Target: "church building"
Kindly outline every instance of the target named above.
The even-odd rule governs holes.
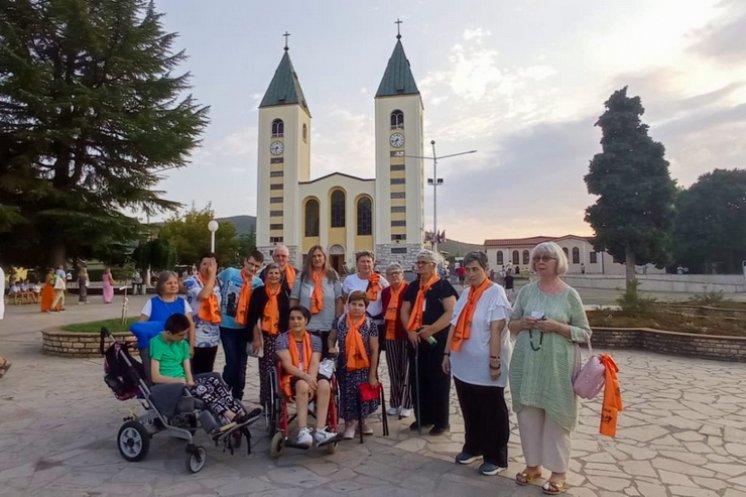
[[[300,268],[304,256],[314,244],[326,248],[332,266],[339,272],[355,268],[355,252],[368,249],[376,254],[377,267],[383,269],[389,262],[399,262],[406,268],[410,268],[423,244],[424,222],[423,103],[399,36],[397,40],[375,95],[375,178],[362,178],[339,172],[311,179],[311,112],[292,64],[287,46],[259,107],[258,146],[258,194],[256,240],[257,247],[268,257],[276,244],[287,245],[291,260]]]

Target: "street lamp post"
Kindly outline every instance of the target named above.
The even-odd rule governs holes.
[[[213,254],[215,251],[215,233],[218,229],[219,228],[219,224],[216,220],[212,219],[208,224],[207,227],[211,234],[211,248],[210,250]]]
[[[433,157],[423,156],[418,156],[404,155],[404,157],[422,159],[433,159],[433,178],[428,178],[428,184],[433,186],[433,238],[432,243],[434,252],[438,253],[438,242],[437,219],[437,187],[443,184],[443,179],[437,177],[437,167],[438,161],[444,159],[462,155],[476,153],[478,150],[472,150],[441,156],[437,156],[435,148],[435,140],[431,140],[431,144],[433,152]]]

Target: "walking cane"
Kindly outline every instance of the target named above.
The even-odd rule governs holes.
[[[422,417],[420,402],[420,392],[419,369],[419,346],[415,344],[414,348],[415,386],[415,399],[417,412],[416,419],[418,431],[418,435],[422,435],[421,415]]]

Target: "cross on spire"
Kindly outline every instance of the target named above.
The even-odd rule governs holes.
[[[290,34],[287,30],[283,35],[285,38],[285,45],[284,50],[287,51],[289,50],[288,41]]]
[[[398,17],[397,20],[396,19],[395,24],[397,24],[397,39],[400,39],[401,37],[400,30],[400,26],[403,22]]]

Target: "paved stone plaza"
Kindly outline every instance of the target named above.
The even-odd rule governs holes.
[[[0,383],[0,496],[101,496],[112,495],[157,496],[252,495],[275,496],[417,496],[542,495],[538,486],[517,487],[511,477],[523,467],[515,419],[510,447],[511,465],[504,477],[480,477],[475,465],[466,467],[454,465],[451,458],[460,450],[463,430],[454,389],[452,400],[451,435],[443,437],[418,436],[406,429],[410,421],[391,421],[391,436],[369,438],[364,445],[344,441],[333,456],[320,451],[299,452],[287,448],[277,462],[268,457],[268,441],[261,422],[253,429],[255,444],[253,456],[224,454],[201,437],[208,450],[207,466],[195,476],[184,470],[183,442],[163,437],[154,437],[148,457],[141,463],[126,463],[119,455],[114,441],[123,416],[141,409],[136,401],[117,402],[103,382],[101,359],[64,359],[41,355],[41,329],[59,324],[117,317],[119,306],[95,303],[85,306],[70,305],[64,314],[39,314],[32,306],[8,307],[5,320],[0,322],[0,352],[15,363]],[[681,358],[627,350],[612,352],[620,366],[626,411],[621,412],[617,439],[597,435],[600,399],[583,402],[579,429],[575,432],[570,496],[701,496],[746,497],[746,390],[746,365]],[[251,360],[247,401],[255,401],[258,394],[257,367]],[[132,298],[130,315],[140,309],[145,297]],[[379,421],[373,426],[380,435]]]

